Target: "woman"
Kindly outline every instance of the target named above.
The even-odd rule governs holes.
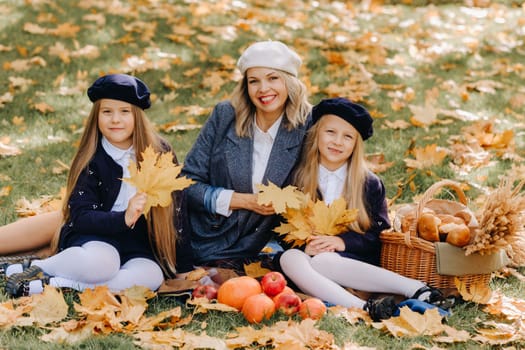
[[[189,225],[196,264],[233,268],[242,274],[244,264],[256,260],[261,250],[273,235],[272,231],[279,219],[271,207],[257,204],[257,184],[271,182],[281,187],[289,184],[292,171],[299,158],[303,141],[309,122],[308,116],[311,109],[304,84],[297,77],[301,62],[299,56],[284,44],[277,41],[261,41],[249,46],[240,57],[237,65],[243,77],[234,90],[231,100],[218,103],[185,160],[182,174],[197,182],[186,190]]]

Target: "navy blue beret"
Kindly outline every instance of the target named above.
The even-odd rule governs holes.
[[[312,112],[312,120],[314,124],[324,115],[331,114],[336,115],[348,122],[361,134],[363,140],[367,139],[373,135],[373,128],[372,126],[373,120],[368,111],[362,106],[344,98],[333,98],[329,99],[325,99],[313,107]]]
[[[112,74],[103,76],[97,79],[87,91],[87,95],[92,102],[105,98],[123,101],[137,106],[144,110],[151,106],[150,97],[150,92],[146,84],[138,78],[124,74]]]

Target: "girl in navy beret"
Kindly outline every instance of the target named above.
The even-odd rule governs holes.
[[[422,282],[408,278],[379,267],[381,243],[379,237],[380,232],[390,227],[385,196],[385,189],[382,181],[368,169],[365,160],[364,141],[373,135],[372,119],[365,108],[344,98],[325,99],[314,107],[312,113],[313,126],[308,130],[301,161],[295,173],[294,184],[305,193],[312,193],[312,200],[322,199],[328,204],[342,196],[346,201],[349,208],[358,208],[359,215],[357,220],[351,224],[348,231],[337,236],[323,235],[313,236],[302,249],[289,249],[282,254],[279,260],[281,269],[294,284],[304,292],[328,302],[339,305],[364,308],[375,321],[390,317],[398,309],[392,296],[379,299],[362,300],[345,289],[347,287],[363,291],[397,294],[427,302],[443,305],[444,298],[439,290],[431,288]]]
[[[78,150],[71,164],[62,214],[62,225],[52,240],[52,248],[55,254],[45,259],[33,260],[28,267],[18,263],[7,267],[6,293],[14,297],[42,292],[44,284],[81,290],[99,285],[107,285],[111,291],[120,291],[138,284],[155,290],[162,284],[164,277],[191,270],[193,266],[189,242],[182,237],[177,240],[177,232],[174,220],[175,202],[166,207],[152,207],[146,219],[143,213],[147,198],[146,193],[138,193],[134,187],[120,179],[129,176],[128,165],[131,160],[137,163],[142,161],[142,153],[149,144],[158,152],[171,152],[170,147],[155,131],[143,111],[151,106],[149,88],[138,78],[123,74],[100,76],[88,90],[88,96],[93,103]]]

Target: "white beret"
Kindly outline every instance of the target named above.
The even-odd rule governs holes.
[[[263,67],[281,70],[289,73],[297,77],[299,68],[302,62],[300,57],[296,53],[283,43],[278,41],[261,41],[253,44],[246,49],[238,60],[237,65],[242,75],[244,75],[247,69],[254,67]]]

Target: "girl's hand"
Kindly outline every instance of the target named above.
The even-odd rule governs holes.
[[[245,209],[250,210],[261,215],[272,215],[276,213],[272,205],[261,205],[257,203],[257,194],[247,193],[242,193],[234,192],[231,199],[230,206],[231,210],[241,209]]]
[[[321,235],[319,236],[311,236],[309,241],[305,249],[305,253],[309,255],[316,255],[323,252],[345,251],[345,243],[340,237],[336,236],[329,236]]]
[[[136,193],[129,201],[128,206],[125,212],[125,222],[128,227],[132,228],[135,224],[144,211],[147,199],[147,195],[144,193]]]

